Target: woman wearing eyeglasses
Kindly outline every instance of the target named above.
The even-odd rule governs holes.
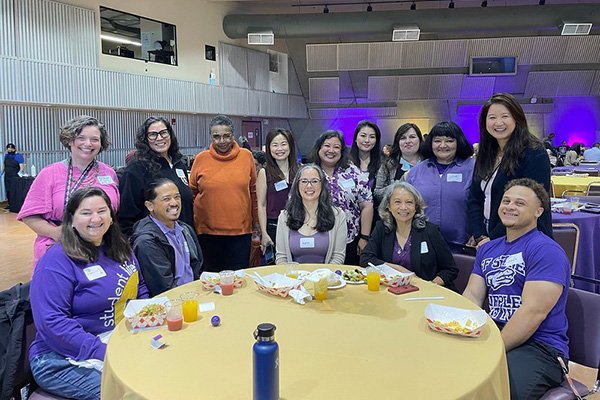
[[[218,115],[211,121],[209,126],[211,143],[209,149],[198,154],[195,159],[190,174],[190,185],[194,198],[194,224],[204,256],[204,270],[216,272],[228,269],[236,270],[249,267],[252,229],[260,230],[258,223],[256,188],[256,171],[252,152],[242,148],[235,142],[233,122],[228,116]]]
[[[121,194],[121,208],[118,214],[118,221],[124,233],[131,237],[134,224],[149,214],[144,204],[144,189],[160,178],[166,178],[174,182],[178,188],[181,195],[181,211],[178,219],[193,227],[193,197],[189,186],[187,169],[182,159],[177,139],[170,123],[162,117],[150,117],[140,126],[136,134],[136,158],[127,166],[119,184],[119,190]]]
[[[290,196],[285,209],[279,216],[277,227],[276,252],[276,264],[282,264],[292,261],[302,263],[314,263],[343,264],[345,258],[347,230],[345,213],[340,209],[332,205],[332,199],[326,184],[326,178],[324,172],[314,164],[309,164],[299,168],[290,191]]]

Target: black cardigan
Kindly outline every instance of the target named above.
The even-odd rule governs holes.
[[[425,228],[419,229],[412,227],[410,232],[411,238],[411,249],[410,258],[413,270],[418,277],[430,281],[439,276],[444,282],[446,287],[455,290],[453,282],[458,275],[458,269],[448,246],[435,224],[427,222]],[[386,232],[383,222],[379,221],[376,226],[367,245],[360,256],[360,265],[366,267],[370,263],[377,265],[387,262],[392,262],[395,238],[395,229],[390,232]],[[422,242],[427,243],[427,253],[421,253]]]
[[[498,211],[504,192],[504,188],[509,181],[519,178],[530,178],[542,184],[550,194],[550,182],[551,168],[548,155],[544,147],[536,149],[526,149],[519,161],[519,166],[513,175],[507,175],[500,167],[492,184],[491,193],[491,207],[489,225],[489,235],[486,230],[484,222],[484,207],[485,195],[481,188],[481,181],[473,178],[469,195],[467,212],[469,225],[472,230],[474,239],[484,235],[494,239],[506,235],[506,230],[499,217]],[[545,210],[538,220],[538,230],[552,238],[552,218],[550,210]]]
[[[131,236],[134,224],[149,214],[147,209],[144,204],[144,189],[157,178],[152,175],[139,160],[134,160],[125,170],[123,175],[119,182],[120,200],[120,209],[117,216],[120,228],[127,236]],[[158,173],[158,178],[167,178],[173,181],[178,188],[181,196],[181,211],[179,219],[189,225],[194,227],[193,212],[193,196],[190,188],[189,188],[187,168],[181,159],[173,159],[173,164],[171,168],[167,161],[162,157],[157,156],[156,161],[160,164],[161,168]],[[185,175],[185,179],[181,179],[177,174],[178,169],[182,171]]]

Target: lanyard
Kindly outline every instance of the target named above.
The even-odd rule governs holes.
[[[66,182],[64,201],[64,208],[66,211],[67,204],[73,193],[81,186],[83,182],[87,177],[92,168],[96,166],[96,160],[94,160],[88,164],[77,181],[73,182],[73,173],[72,158],[69,158],[67,179]]]

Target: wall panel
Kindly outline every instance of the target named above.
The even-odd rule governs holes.
[[[15,49],[14,4],[14,0],[0,0],[0,56],[4,55],[7,56],[16,56]]]

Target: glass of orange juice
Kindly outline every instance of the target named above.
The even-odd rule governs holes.
[[[366,268],[367,274],[367,286],[369,291],[379,291],[380,287],[380,271],[377,269],[372,267],[368,267]]]
[[[327,299],[328,278],[323,278],[316,282],[314,284],[314,296],[316,300],[322,301]]]
[[[188,292],[181,295],[180,297],[183,302],[183,317],[185,322],[193,322],[197,320],[198,316],[198,293],[194,292]]]
[[[294,279],[298,279],[299,262],[289,262],[287,263],[286,264],[286,276],[287,276]]]

